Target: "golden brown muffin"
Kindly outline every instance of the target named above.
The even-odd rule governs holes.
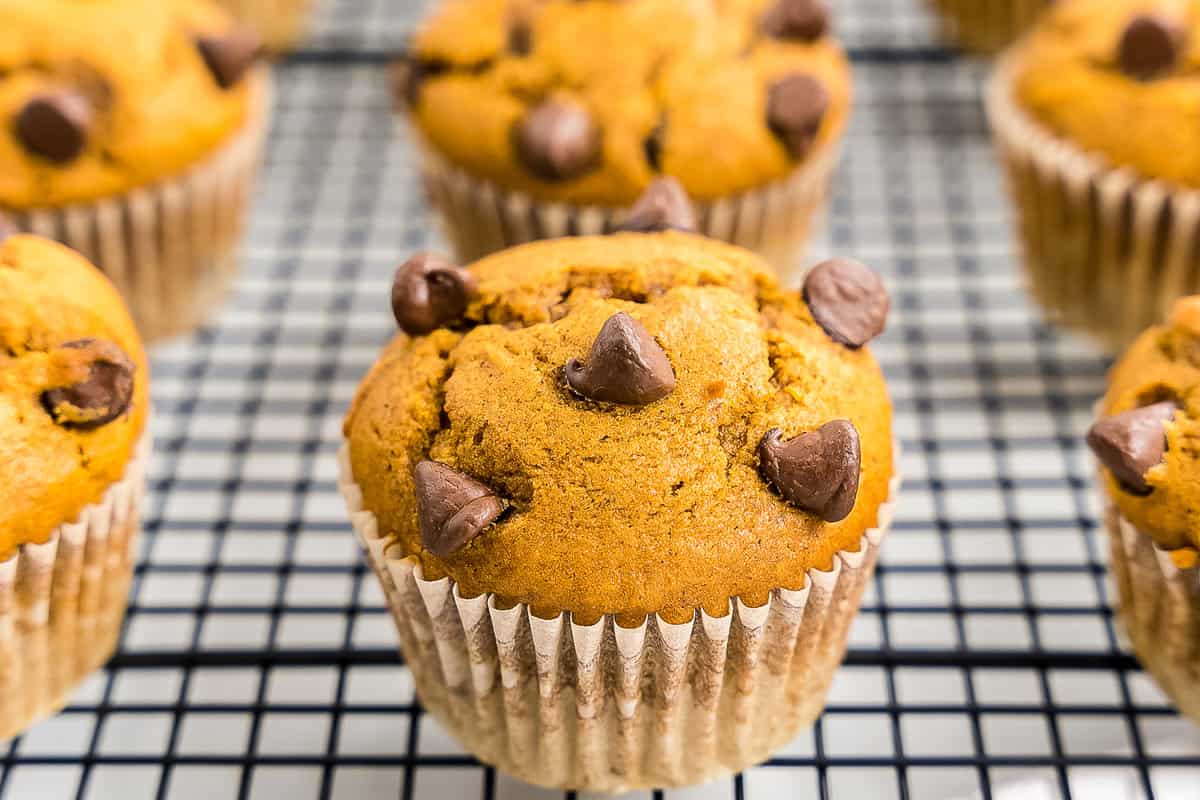
[[[74,251],[38,237],[17,235],[0,242],[0,372],[0,563],[24,543],[43,543],[58,526],[74,519],[84,507],[99,500],[109,486],[120,480],[141,436],[148,408],[148,371],[142,345],[123,302],[108,280]]]
[[[1050,10],[1015,54],[1016,99],[1037,122],[1088,152],[1100,155],[1115,167],[1128,167],[1145,177],[1166,180],[1185,187],[1200,187],[1200,85],[1193,79],[1200,62],[1200,0],[1066,0]]]
[[[345,424],[353,476],[384,537],[392,537],[407,554],[419,555],[426,577],[452,576],[465,597],[490,592],[548,617],[567,609],[587,621],[609,612],[634,625],[655,611],[671,622],[690,620],[697,606],[722,616],[735,595],[757,606],[777,587],[802,588],[807,568],[828,569],[835,552],[856,549],[888,496],[893,471],[890,403],[880,370],[864,343],[881,330],[888,304],[878,279],[853,262],[830,262],[814,270],[804,294],[781,290],[760,258],[738,248],[677,231],[543,241],[496,254],[463,271],[427,254],[413,259],[398,272],[392,301],[402,328],[362,384]]]
[[[843,51],[828,33],[828,12],[821,0],[731,0],[720,2],[571,0],[451,0],[441,6],[417,33],[409,60],[399,72],[398,90],[422,136],[447,159],[473,174],[543,200],[628,206],[659,172],[678,177],[693,198],[702,201],[765,185],[789,175],[813,150],[841,135],[850,101],[850,74]]]
[[[257,49],[257,41],[236,29],[230,17],[207,0],[0,0],[0,118],[6,121],[0,130],[0,206],[16,209],[71,204],[116,194],[176,174],[209,154],[243,126],[250,100],[249,87],[241,78]]]

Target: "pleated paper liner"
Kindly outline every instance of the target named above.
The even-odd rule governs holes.
[[[477,757],[528,782],[549,787],[612,792],[636,788],[681,786],[703,782],[759,763],[813,722],[822,710],[832,676],[844,656],[847,635],[892,517],[900,477],[893,479],[889,501],[880,508],[878,524],[862,537],[858,550],[837,553],[831,571],[810,570],[803,590],[775,589],[766,605],[756,608],[734,599],[726,616],[712,617],[700,609],[692,622],[672,625],[653,615],[640,628],[620,628],[610,615],[593,625],[578,625],[566,612],[553,619],[538,619],[523,605],[503,609],[490,594],[464,599],[451,579],[425,581],[419,562],[380,534],[374,514],[365,509],[344,447],[340,455],[340,487],[368,561],[382,584],[421,703]]]
[[[576,235],[596,235],[612,231],[626,216],[630,209],[540,201],[522,192],[506,189],[470,174],[443,158],[410,124],[411,138],[417,148],[420,172],[428,200],[439,214],[444,234],[460,263],[469,263],[491,253],[530,241]],[[840,157],[840,141],[823,142],[785,179],[733,196],[695,204],[700,232],[707,236],[736,244],[758,252],[775,267],[784,283],[799,281],[803,271],[803,250],[816,217],[823,211],[831,179]]]
[[[111,486],[99,502],[86,507],[75,521],[58,527],[45,544],[25,544],[14,556],[0,563],[0,741],[16,735],[36,722],[59,711],[81,680],[108,660],[118,644],[135,560],[150,443],[149,432],[144,434],[121,480]]]
[[[1054,0],[928,0],[928,4],[934,9],[946,40],[970,52],[985,55],[997,53],[1020,38],[1034,23],[1043,12],[1053,4]]]
[[[262,37],[267,49],[275,53],[281,53],[293,49],[307,34],[311,21],[313,0],[219,0],[236,18],[256,28]]]
[[[250,111],[241,131],[199,165],[175,177],[110,198],[55,208],[4,209],[19,230],[58,240],[83,254],[107,275],[125,299],[144,339],[160,339],[193,329],[204,322],[223,301],[237,272],[237,246],[253,191],[268,122],[271,92],[269,75],[264,67],[252,76]]]
[[[1052,134],[1021,109],[1014,98],[1014,66],[1011,58],[1001,61],[986,90],[987,111],[1016,211],[1030,291],[1053,320],[1089,335],[1114,352],[1120,350],[1145,329],[1164,320],[1176,298],[1200,292],[1200,191],[1180,189],[1159,181],[1147,181],[1127,169],[1110,167],[1101,159]]]

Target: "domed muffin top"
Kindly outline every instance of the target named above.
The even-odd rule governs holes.
[[[464,270],[424,253],[399,269],[391,299],[404,333],[391,343],[363,382],[345,424],[353,476],[384,534],[421,561],[427,577],[452,576],[467,597],[492,591],[504,602],[524,602],[542,616],[570,609],[583,621],[609,612],[632,624],[655,611],[671,621],[690,619],[697,606],[722,615],[734,595],[760,605],[774,587],[803,588],[806,568],[828,569],[836,551],[857,550],[864,531],[875,526],[893,474],[891,411],[883,376],[864,344],[883,328],[888,296],[872,272],[850,261],[830,261],[814,270],[803,294],[779,288],[764,263],[744,250],[677,230],[543,241],[495,254]]]
[[[1069,0],[1055,4],[1015,54],[1017,100],[1034,118],[1060,136],[1120,167],[1128,167],[1145,177],[1161,179],[1189,187],[1200,187],[1200,85],[1193,79],[1200,64],[1200,0]]]
[[[449,0],[417,32],[410,56],[397,72],[397,92],[424,139],[455,164],[469,172],[542,199],[616,206],[630,204],[658,173],[677,177],[691,196],[699,200],[728,195],[780,179],[840,134],[850,101],[850,75],[844,54],[829,32],[829,12],[824,0],[626,0]]]
[[[63,205],[113,195],[181,172],[224,142],[242,123],[248,112],[252,82],[247,75],[259,51],[258,39],[207,0],[0,0],[0,177],[0,206],[16,209]]]
[[[44,542],[58,525],[74,520],[84,507],[99,500],[110,485],[121,479],[141,436],[148,408],[148,373],[142,345],[123,302],[109,281],[76,252],[39,237],[16,235],[0,241],[0,415],[0,561],[8,558],[20,544]]]

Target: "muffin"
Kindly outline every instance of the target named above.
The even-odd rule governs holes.
[[[266,48],[277,53],[292,49],[303,39],[308,30],[314,0],[217,0],[220,4],[230,11],[238,20],[254,27],[263,38]]]
[[[863,265],[837,259],[813,268],[802,293],[780,289],[765,263],[748,251],[659,224],[631,231],[532,243],[490,256],[465,270],[432,253],[418,254],[398,269],[391,298],[402,333],[391,342],[361,385],[345,423],[341,486],[366,556],[383,585],[422,704],[476,756],[527,781],[550,787],[606,791],[696,783],[758,763],[817,717],[890,519],[896,478],[889,399],[880,369],[864,345],[884,327],[888,298],[878,278]]]
[[[56,243],[29,235],[12,235],[0,242],[0,397],[0,741],[17,734],[33,722],[59,709],[80,680],[108,659],[117,644],[133,567],[145,466],[149,448],[147,366],[139,336],[123,302],[113,286],[80,255]]]
[[[416,34],[409,54],[396,70],[397,99],[411,125],[427,194],[460,261],[467,262],[500,249],[531,240],[611,231],[656,176],[673,175],[695,201],[703,233],[757,250],[782,270],[791,271],[815,214],[823,203],[850,107],[851,83],[847,59],[829,30],[829,13],[824,0],[741,0],[719,3],[643,0],[623,4],[598,0],[452,0],[441,5]]]
[[[6,211],[19,229],[59,240],[82,253],[106,273],[126,299],[144,337],[158,338],[187,330],[203,321],[224,296],[236,268],[235,252],[262,145],[268,102],[268,73],[254,65],[261,46],[256,34],[235,26],[229,16],[205,0],[38,0],[0,0],[0,119],[8,120],[0,129],[0,210]]]
[[[1100,418],[1089,432],[1088,443],[1098,459],[1106,525],[1110,537],[1112,574],[1117,588],[1119,617],[1140,661],[1182,712],[1200,722],[1200,454],[1194,444],[1200,433],[1200,406],[1195,403],[1200,382],[1200,296],[1190,296],[1177,302],[1168,324],[1152,328],[1138,338],[1111,371],[1108,391],[1099,409]]]
[[[1057,0],[927,0],[927,4],[935,11],[946,39],[970,52],[981,54],[993,54],[1010,45],[1029,29],[1046,9],[1054,4]]]
[[[1192,130],[1200,125],[1200,88],[1191,77],[1200,60],[1200,0],[1068,0],[1055,6],[1029,36],[1001,61],[987,92],[988,113],[1013,194],[1032,292],[1054,319],[1089,334],[1111,349],[1120,351],[1135,335],[1164,318],[1176,298],[1200,291],[1200,147]]]

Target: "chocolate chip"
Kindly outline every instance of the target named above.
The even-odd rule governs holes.
[[[95,119],[93,108],[85,95],[72,90],[62,89],[35,95],[26,102],[15,119],[15,132],[24,147],[32,153],[57,164],[65,164],[73,161],[80,156],[86,147]]]
[[[649,404],[665,397],[674,390],[676,381],[673,368],[665,352],[642,325],[623,311],[607,319],[592,345],[585,364],[574,358],[565,365],[564,374],[568,386],[574,393],[588,400],[638,406]]]
[[[803,285],[803,296],[814,319],[832,339],[852,349],[860,348],[884,331],[890,304],[890,298],[882,282],[874,272],[860,263],[847,259],[830,259],[812,268]]]
[[[1145,474],[1162,460],[1166,450],[1165,423],[1172,419],[1177,409],[1175,402],[1165,401],[1098,420],[1087,433],[1087,443],[1100,461],[1126,490],[1137,495],[1148,495],[1153,488],[1145,481]]]
[[[830,103],[829,92],[819,80],[805,73],[794,72],[776,81],[769,87],[767,105],[767,124],[774,134],[779,137],[793,158],[801,158],[810,148],[817,135]]]
[[[514,20],[510,25],[508,30],[507,47],[512,54],[523,57],[529,55],[532,51],[532,28],[526,20]]]
[[[222,36],[208,35],[197,35],[196,46],[217,83],[223,89],[230,89],[240,82],[262,53],[263,45],[261,37],[253,28],[241,26]]]
[[[761,27],[766,34],[778,38],[811,41],[821,38],[827,33],[830,23],[830,13],[827,3],[823,0],[779,0],[763,17]]]
[[[1179,19],[1163,14],[1147,12],[1138,14],[1130,20],[1121,37],[1118,48],[1118,62],[1122,71],[1136,80],[1148,80],[1172,69],[1182,54],[1187,29]]]
[[[478,536],[501,516],[507,504],[486,485],[440,462],[425,460],[417,464],[414,471],[414,480],[420,533],[424,547],[438,557],[446,558]]]
[[[464,314],[475,287],[475,279],[468,271],[433,253],[422,252],[415,255],[398,268],[394,276],[391,294],[392,309],[400,328],[410,335],[424,335],[440,327],[460,320]]]
[[[658,232],[670,229],[692,232],[697,230],[696,217],[690,200],[685,190],[678,180],[672,177],[664,176],[654,180],[633,206],[628,216],[615,230],[635,232]]]
[[[514,127],[515,146],[522,161],[537,177],[547,181],[561,181],[578,177],[588,172],[598,164],[601,154],[601,133],[588,110],[577,103],[559,100],[548,100],[530,110]]]
[[[41,399],[43,406],[60,426],[84,430],[98,428],[125,414],[131,406],[134,392],[136,365],[117,345],[109,341],[88,338],[62,344],[63,348],[83,350],[91,361],[88,376],[84,381],[64,387],[56,387],[43,392]]]
[[[841,521],[853,511],[858,491],[861,466],[860,440],[856,428],[848,420],[834,420],[823,425],[817,430],[806,433],[785,442],[779,429],[772,429],[765,434],[759,445],[760,473],[788,502],[829,522]]]
[[[666,121],[663,117],[643,142],[643,151],[647,162],[653,171],[662,172],[662,156],[663,142],[666,131]]]

